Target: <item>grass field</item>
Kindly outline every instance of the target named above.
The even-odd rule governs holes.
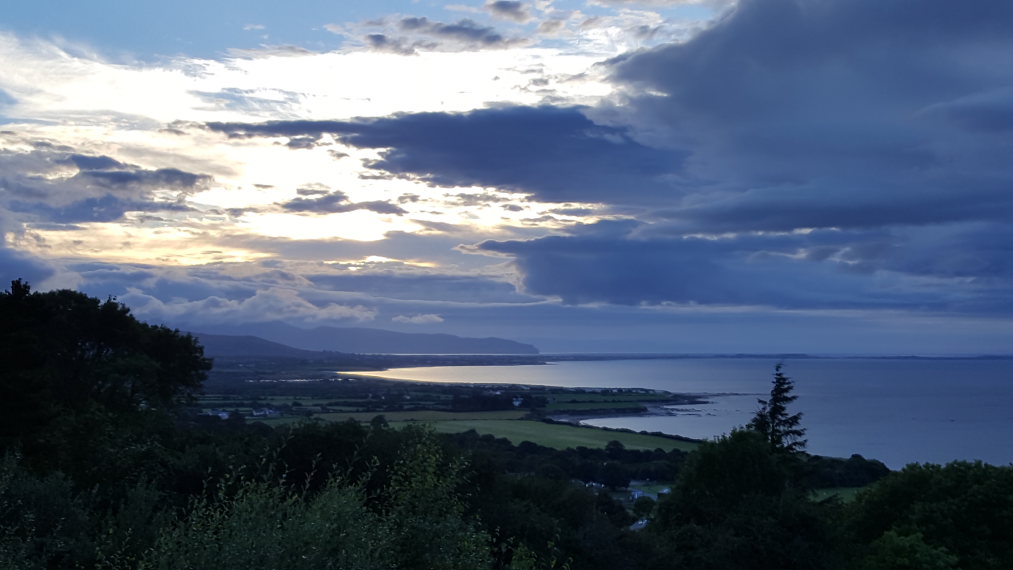
[[[418,410],[416,411],[394,411],[388,412],[366,411],[322,413],[316,413],[308,418],[300,416],[285,416],[277,418],[258,418],[253,421],[259,421],[273,426],[296,423],[309,419],[321,420],[329,422],[341,422],[351,420],[363,423],[367,423],[380,414],[392,425],[411,423],[449,422],[483,420],[517,420],[523,417],[526,412],[514,410],[478,412],[452,412],[428,410]]]
[[[531,420],[521,420],[526,412],[513,410],[477,412],[449,412],[426,410],[417,411],[383,412],[320,413],[311,416],[316,419],[334,422],[346,421],[350,419],[361,422],[368,422],[377,415],[383,415],[392,427],[421,423],[431,425],[438,433],[459,433],[473,429],[483,435],[487,434],[508,439],[516,445],[526,441],[557,449],[563,449],[579,447],[602,448],[609,442],[615,440],[620,441],[627,449],[652,450],[659,448],[669,451],[673,449],[692,451],[698,444],[651,435],[561,424],[554,424]],[[297,417],[281,417],[256,420],[271,425],[295,423],[305,419]]]
[[[418,410],[416,411],[367,412],[333,413],[323,413],[315,414],[314,417],[330,421],[344,421],[351,419],[362,422],[368,422],[377,415],[383,415],[386,420],[391,423],[402,422],[440,422],[447,421],[451,422],[471,420],[517,420],[523,417],[527,412],[517,410],[466,412],[452,412],[433,410]]]
[[[459,420],[437,421],[429,422],[438,433],[458,433],[473,429],[480,434],[488,434],[508,439],[516,445],[524,441],[529,441],[540,445],[557,449],[574,448],[580,446],[592,448],[603,448],[609,442],[615,440],[620,441],[627,449],[648,450],[659,448],[666,450],[678,449],[691,452],[697,444],[656,436],[627,432],[609,431],[596,428],[559,424],[552,424],[529,420],[483,419]]]

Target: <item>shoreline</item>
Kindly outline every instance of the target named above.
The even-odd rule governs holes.
[[[522,391],[536,389],[569,392],[580,394],[599,394],[609,390],[658,395],[663,394],[668,397],[662,400],[636,401],[639,409],[631,407],[623,408],[605,407],[554,413],[546,412],[542,415],[531,414],[530,419],[551,424],[564,424],[586,429],[592,429],[620,433],[646,434],[689,443],[702,443],[705,439],[689,437],[681,434],[658,431],[637,430],[628,428],[590,425],[582,422],[585,420],[642,417],[657,417],[676,416],[680,413],[671,411],[668,406],[690,406],[711,404],[714,397],[747,394],[703,393],[677,393],[661,390],[645,388],[630,388],[566,387],[532,384],[513,383],[509,384],[470,382],[445,382],[401,379],[371,374],[360,375],[363,380],[375,380],[423,384],[435,384],[507,391],[514,390]]]

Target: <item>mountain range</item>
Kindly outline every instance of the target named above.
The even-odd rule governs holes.
[[[203,332],[192,332],[205,345],[205,352],[211,356],[247,356],[251,355],[302,358],[318,356],[320,351],[368,354],[539,354],[538,349],[532,345],[494,337],[481,338],[461,337],[447,334],[407,333],[360,327],[322,327],[304,329],[277,322],[219,327]]]

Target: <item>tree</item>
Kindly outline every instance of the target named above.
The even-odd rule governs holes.
[[[890,560],[926,558],[935,553],[937,560],[942,561],[946,554],[957,557],[953,567],[993,570],[1013,568],[1013,492],[1013,466],[995,466],[977,462],[957,461],[943,466],[928,464],[910,464],[900,471],[894,472],[863,491],[848,505],[843,526],[852,534],[854,543],[871,545],[866,568],[928,568],[947,567],[942,564],[918,566],[886,563]]]
[[[0,444],[24,442],[25,436],[43,441],[45,435],[55,436],[57,425],[64,431],[77,431],[82,419],[107,425],[110,414],[122,417],[138,412],[155,410],[164,411],[188,401],[199,391],[211,365],[194,337],[166,327],[146,324],[134,318],[127,307],[110,298],[104,302],[71,289],[34,293],[26,282],[15,280],[8,291],[0,292],[0,321],[5,325],[0,331]]]
[[[647,526],[659,548],[658,568],[787,570],[832,568],[834,529],[824,521],[822,506],[810,500],[807,492],[792,484],[792,472],[784,455],[772,450],[765,437],[756,431],[739,429],[715,440],[704,442],[688,459],[670,493],[659,499],[654,520]]]
[[[759,399],[760,408],[746,427],[762,434],[768,442],[774,451],[792,454],[802,451],[805,447],[807,442],[803,437],[806,429],[800,427],[801,423],[802,413],[789,414],[787,406],[796,400],[798,396],[792,395],[794,384],[791,379],[782,373],[783,363],[778,363],[775,368],[769,399],[765,400]]]

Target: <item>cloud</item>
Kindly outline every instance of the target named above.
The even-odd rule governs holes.
[[[364,38],[368,46],[377,51],[392,53],[403,55],[415,55],[419,49],[431,50],[437,48],[439,44],[429,41],[414,41],[401,38],[393,37],[380,33],[367,34]]]
[[[188,207],[180,204],[170,203],[143,202],[120,199],[110,194],[95,198],[89,198],[58,207],[53,207],[40,202],[11,201],[8,206],[12,212],[32,214],[34,218],[48,222],[59,224],[71,224],[85,222],[110,222],[122,219],[128,211],[190,211]]]
[[[411,315],[395,315],[391,320],[395,322],[410,324],[435,324],[444,322],[444,318],[439,315],[435,314],[415,314]]]
[[[0,289],[7,290],[9,284],[16,279],[22,279],[30,284],[37,285],[55,274],[56,271],[52,264],[44,260],[6,247],[0,242]]]
[[[208,128],[234,137],[277,136],[293,137],[331,133],[339,136],[343,143],[362,148],[382,149],[380,159],[370,164],[371,168],[397,175],[409,175],[447,186],[493,186],[503,190],[531,193],[541,200],[555,202],[645,203],[675,199],[675,188],[666,177],[680,167],[681,153],[651,148],[630,139],[622,128],[597,126],[577,108],[529,107],[507,107],[460,114],[442,113],[424,113],[353,122],[331,121],[278,121],[255,124],[237,123],[209,123]]]
[[[495,16],[500,18],[507,19],[522,23],[528,22],[531,18],[524,3],[519,1],[505,0],[492,0],[487,2],[485,6],[487,10]]]
[[[304,95],[298,92],[274,88],[245,89],[233,87],[224,87],[216,91],[205,91],[193,90],[189,92],[207,104],[207,108],[219,111],[233,111],[255,116],[262,115],[266,116],[281,113],[290,113],[298,108]]]
[[[566,24],[566,19],[558,18],[552,18],[544,20],[540,23],[537,29],[537,33],[545,35],[554,35],[564,29]]]
[[[101,194],[112,190],[122,194],[133,192],[136,196],[155,190],[170,190],[193,192],[204,188],[210,181],[210,176],[188,172],[175,168],[150,169],[121,162],[109,156],[79,154],[69,147],[52,145],[46,141],[32,141],[36,149],[26,152],[0,149],[0,162],[6,186],[27,195],[48,195],[54,193],[67,193],[79,198],[82,193],[95,192]]]
[[[279,321],[295,322],[309,325],[347,321],[361,322],[374,320],[376,310],[359,305],[351,306],[331,303],[322,306],[309,302],[293,289],[273,287],[258,291],[249,297],[237,300],[213,296],[194,301],[176,299],[164,301],[134,289],[120,297],[121,301],[130,306],[135,314],[146,319],[189,323],[193,324],[248,323]]]
[[[384,201],[350,202],[344,193],[336,192],[317,198],[297,198],[281,204],[282,209],[297,212],[333,213],[341,213],[359,210],[368,210],[376,213],[385,214],[402,215],[408,212],[396,204]]]
[[[359,35],[364,43],[373,50],[404,55],[414,55],[421,51],[441,51],[445,52],[505,49],[529,43],[528,39],[506,37],[494,28],[467,18],[449,23],[432,20],[427,17],[407,16],[369,22],[356,26],[326,26],[330,32],[345,35]],[[500,11],[512,20],[525,13],[521,7],[511,10],[507,7]]]
[[[185,172],[175,168],[166,168],[154,170],[134,169],[112,170],[104,169],[91,171],[83,170],[74,177],[73,182],[113,189],[128,187],[159,188],[166,188],[190,190],[198,186],[206,177],[201,175]]]
[[[938,0],[915,3],[893,0],[802,2],[793,0],[743,1],[730,14],[690,40],[620,57],[607,64],[626,96],[589,114],[595,121],[633,126],[632,135],[646,145],[683,150],[687,155],[678,176],[686,199],[668,215],[685,223],[686,232],[933,224],[981,220],[1013,219],[1013,203],[1005,190],[1013,174],[1004,156],[1013,151],[1008,135],[1013,106],[1013,4],[988,0],[969,8]]]
[[[591,0],[590,4],[605,6],[650,6],[654,7],[669,6],[674,6],[692,4],[707,4],[717,6],[727,5],[732,3],[736,0]]]
[[[556,10],[551,3],[483,2],[462,21],[401,17],[344,28],[376,49],[402,53],[489,50],[482,53],[441,53],[402,58],[350,48],[308,57],[275,57],[265,50],[225,61],[181,60],[169,67],[115,66],[61,49],[4,48],[23,80],[2,87],[0,108],[41,122],[11,126],[0,154],[0,215],[22,251],[0,248],[0,268],[50,282],[78,275],[83,287],[106,287],[150,301],[151,313],[197,319],[288,310],[299,320],[332,306],[334,319],[376,311],[375,320],[438,314],[451,326],[493,326],[474,307],[495,304],[484,316],[510,316],[514,307],[531,307],[527,322],[609,306],[618,311],[705,310],[866,311],[881,309],[1008,317],[1013,289],[1013,193],[1013,87],[1013,6],[994,0],[958,4],[937,0],[746,0],[698,34],[688,31],[706,9],[643,10],[677,2],[604,0],[584,13]],[[373,225],[371,212],[404,216],[404,208],[433,220],[408,221],[376,243],[263,236],[252,212],[328,226],[320,214],[357,211]],[[177,272],[155,267],[67,267],[66,254],[113,256],[128,243],[140,250],[157,241],[151,261],[176,258],[176,244],[242,252],[229,260],[271,255],[274,266],[209,264]],[[513,22],[486,23],[495,4],[502,12],[524,10],[566,30],[541,49],[491,51],[524,43]],[[357,174],[378,200],[354,202],[342,193],[304,186],[304,178],[329,181],[351,192]],[[593,57],[672,38],[680,41],[627,53],[574,77]],[[563,215],[636,218],[572,229]],[[526,107],[504,101],[548,101],[558,95],[586,106]],[[415,73],[430,78],[408,97],[394,86]],[[345,80],[337,93],[320,86],[320,67]],[[355,157],[335,163],[327,158],[324,142]],[[402,187],[419,197],[412,205],[391,199]],[[194,194],[211,186],[192,211],[183,211]],[[111,133],[108,140],[86,141],[84,133]],[[590,80],[606,73],[614,92]],[[453,216],[474,203],[473,220]],[[273,156],[292,167],[270,172]],[[164,211],[161,221],[134,213]],[[33,130],[51,138],[26,140]],[[290,120],[333,116],[333,121]],[[79,236],[88,247],[69,246]]]
[[[109,222],[121,219],[126,212],[183,211],[190,209],[181,202],[183,197],[207,187],[211,180],[209,176],[187,172],[176,168],[149,169],[125,163],[108,156],[77,153],[72,149],[35,141],[35,150],[25,152],[0,149],[0,186],[4,191],[0,196],[0,207],[4,207],[18,220],[40,223],[71,224],[81,222]]]
[[[997,235],[995,227],[954,228],[946,237],[927,231],[897,232],[870,231],[848,232],[832,230],[803,233],[767,234],[746,233],[718,238],[690,237],[634,222],[614,222],[585,226],[570,234],[523,241],[485,241],[476,250],[507,255],[513,258],[525,293],[557,297],[570,304],[612,303],[621,305],[746,306],[796,310],[865,310],[878,309],[952,311],[1013,315],[1013,256],[1001,246],[1012,233],[1008,228]],[[968,258],[960,253],[979,247],[982,254]]]
[[[595,125],[577,109],[515,107],[475,111],[464,114],[417,114],[353,125],[342,138],[343,142],[358,147],[387,149],[371,167],[393,173],[420,176],[437,184],[449,186],[493,186],[504,190],[533,193],[537,199],[548,201],[598,201],[610,203],[664,199],[673,189],[664,177],[678,167],[680,155],[648,148],[626,137],[622,130]]]
[[[474,46],[498,48],[507,47],[514,42],[505,38],[491,27],[481,25],[469,19],[463,19],[455,23],[444,23],[430,20],[425,17],[410,17],[401,19],[398,25],[401,30],[408,32],[413,32],[437,38],[450,40]]]
[[[119,161],[107,156],[96,156],[77,154],[73,154],[67,157],[67,161],[73,164],[81,171],[96,171],[119,170],[127,168],[127,166]]]
[[[973,94],[969,96],[931,106],[926,109],[925,113],[931,115],[939,115],[950,120],[966,130],[999,133],[1013,131],[1013,87],[1000,87],[995,89]]]
[[[480,275],[464,275],[412,272],[403,267],[383,270],[336,273],[319,273],[306,276],[314,285],[322,289],[334,291],[361,291],[377,297],[410,301],[445,301],[457,303],[521,304],[534,302],[540,299],[518,293],[512,284],[497,278]]]

